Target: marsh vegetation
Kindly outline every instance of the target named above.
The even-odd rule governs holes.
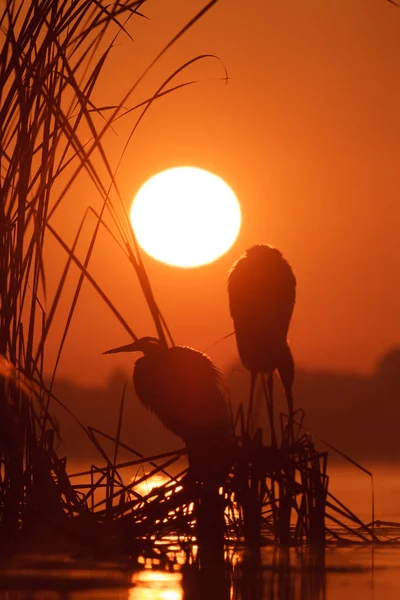
[[[0,77],[2,82],[0,113],[1,164],[0,243],[0,534],[7,553],[38,541],[48,551],[80,552],[100,557],[129,556],[137,563],[150,559],[160,568],[173,569],[184,560],[190,565],[200,557],[203,563],[232,559],[234,551],[227,549],[245,543],[257,552],[264,545],[287,547],[308,544],[320,548],[333,543],[379,541],[373,524],[365,524],[329,491],[328,454],[318,450],[310,434],[302,426],[301,411],[289,416],[274,414],[271,407],[265,427],[248,430],[247,393],[238,409],[231,412],[233,449],[232,463],[217,497],[222,506],[223,531],[198,547],[198,503],[205,502],[201,484],[193,486],[187,467],[177,468],[186,448],[147,457],[121,436],[125,398],[123,389],[116,400],[115,430],[106,432],[80,420],[53,394],[57,368],[85,280],[93,287],[132,340],[138,340],[135,333],[91,274],[90,261],[100,230],[108,232],[110,243],[119,245],[140,285],[159,341],[173,347],[173,339],[155,298],[119,191],[117,170],[111,166],[104,141],[107,131],[125,114],[137,111],[137,121],[126,137],[133,144],[135,128],[155,101],[185,84],[175,84],[174,78],[204,57],[198,55],[169,75],[148,100],[134,103],[135,82],[115,106],[97,107],[92,95],[116,38],[129,35],[130,23],[141,17],[142,1],[126,0],[110,4],[79,0],[44,1],[6,0],[1,13]],[[58,424],[53,415],[54,402],[69,414],[96,451],[99,461],[84,473],[70,473],[68,459],[57,454]],[[102,202],[99,212],[89,206],[71,244],[52,220],[59,207],[67,202],[71,187],[83,173],[90,179]],[[79,269],[79,278],[65,319],[62,339],[49,381],[43,373],[48,339],[70,269]],[[66,253],[62,274],[51,297],[47,292],[45,247],[49,236]],[[88,214],[96,220],[83,260],[76,253]],[[215,3],[210,1],[179,33],[169,46]],[[149,484],[159,474],[164,482],[156,488]],[[125,472],[134,469],[142,474],[132,479]],[[112,229],[106,224],[105,215],[112,221]]]

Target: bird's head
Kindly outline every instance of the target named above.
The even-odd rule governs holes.
[[[152,337],[147,336],[138,339],[134,342],[130,344],[112,349],[105,352],[102,354],[110,354],[124,352],[141,352],[147,356],[157,355],[165,349],[164,345],[159,339]]]

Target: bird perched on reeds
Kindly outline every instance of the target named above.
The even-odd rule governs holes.
[[[233,265],[228,278],[228,288],[230,312],[233,319],[238,350],[242,363],[251,373],[251,383],[247,422],[249,430],[254,392],[257,374],[268,374],[268,389],[272,411],[273,381],[273,372],[277,370],[285,390],[290,417],[293,413],[292,387],[294,378],[294,361],[287,340],[288,330],[294,307],[296,292],[296,280],[291,268],[278,249],[267,245],[255,245],[247,250],[243,256]],[[271,433],[274,437],[273,423],[271,421]]]
[[[142,352],[143,356],[135,362],[133,377],[134,388],[143,405],[157,416],[164,426],[180,437],[184,442],[187,448],[191,474],[198,481],[212,480],[221,485],[229,472],[231,456],[231,430],[229,414],[222,391],[222,385],[220,373],[211,360],[204,354],[189,347],[175,346],[170,348],[155,337],[143,337],[133,343],[105,352],[105,354],[121,352]]]

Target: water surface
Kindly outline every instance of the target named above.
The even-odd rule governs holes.
[[[223,600],[353,600],[398,600],[400,596],[400,544],[393,542],[385,545],[371,545],[328,546],[324,553],[314,554],[308,548],[284,550],[277,548],[263,548],[259,557],[250,556],[243,548],[229,548],[230,563],[225,569],[211,566],[206,570],[201,571],[193,565],[186,564],[181,555],[169,571],[162,571],[156,560],[144,559],[138,566],[126,561],[106,562],[78,556],[36,556],[34,552],[16,557],[0,566],[0,600],[85,600],[89,599],[148,600],[210,600],[216,598]],[[330,491],[366,522],[371,522],[371,481],[369,477],[352,466],[331,465],[329,469],[330,477]],[[374,473],[375,518],[382,520],[382,532],[386,522],[400,522],[400,464],[376,464],[365,466]],[[394,538],[397,532],[400,540],[400,529],[392,525],[388,537]]]

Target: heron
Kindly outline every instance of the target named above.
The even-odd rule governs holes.
[[[196,519],[199,548],[216,548],[223,554],[224,526],[224,500],[219,491],[227,478],[233,459],[233,452],[230,419],[229,412],[224,399],[221,374],[207,355],[190,347],[180,346],[168,347],[165,342],[153,337],[143,337],[130,344],[107,351],[105,354],[121,352],[142,352],[143,356],[135,362],[133,374],[134,388],[143,405],[157,416],[164,426],[181,438],[186,445],[189,462],[189,479],[197,488]]]
[[[256,245],[246,250],[233,266],[228,276],[228,289],[230,313],[233,320],[238,351],[242,363],[251,373],[250,395],[247,418],[247,432],[250,430],[254,390],[258,374],[267,374],[267,389],[262,378],[270,418],[272,443],[276,445],[276,440],[273,422],[273,373],[277,369],[284,388],[289,410],[289,431],[290,433],[293,413],[293,402],[292,389],[294,378],[294,363],[287,336],[296,298],[296,279],[289,264],[278,249],[268,245]]]
[[[124,352],[142,352],[143,356],[136,360],[133,373],[133,381],[136,394],[144,406],[156,415],[163,425],[182,439],[186,445],[191,476],[199,482],[212,481],[221,486],[229,471],[231,448],[231,427],[229,413],[223,394],[222,379],[219,371],[207,355],[190,347],[182,346],[169,347],[158,339],[153,337],[143,337],[130,344],[107,351],[105,354]]]

